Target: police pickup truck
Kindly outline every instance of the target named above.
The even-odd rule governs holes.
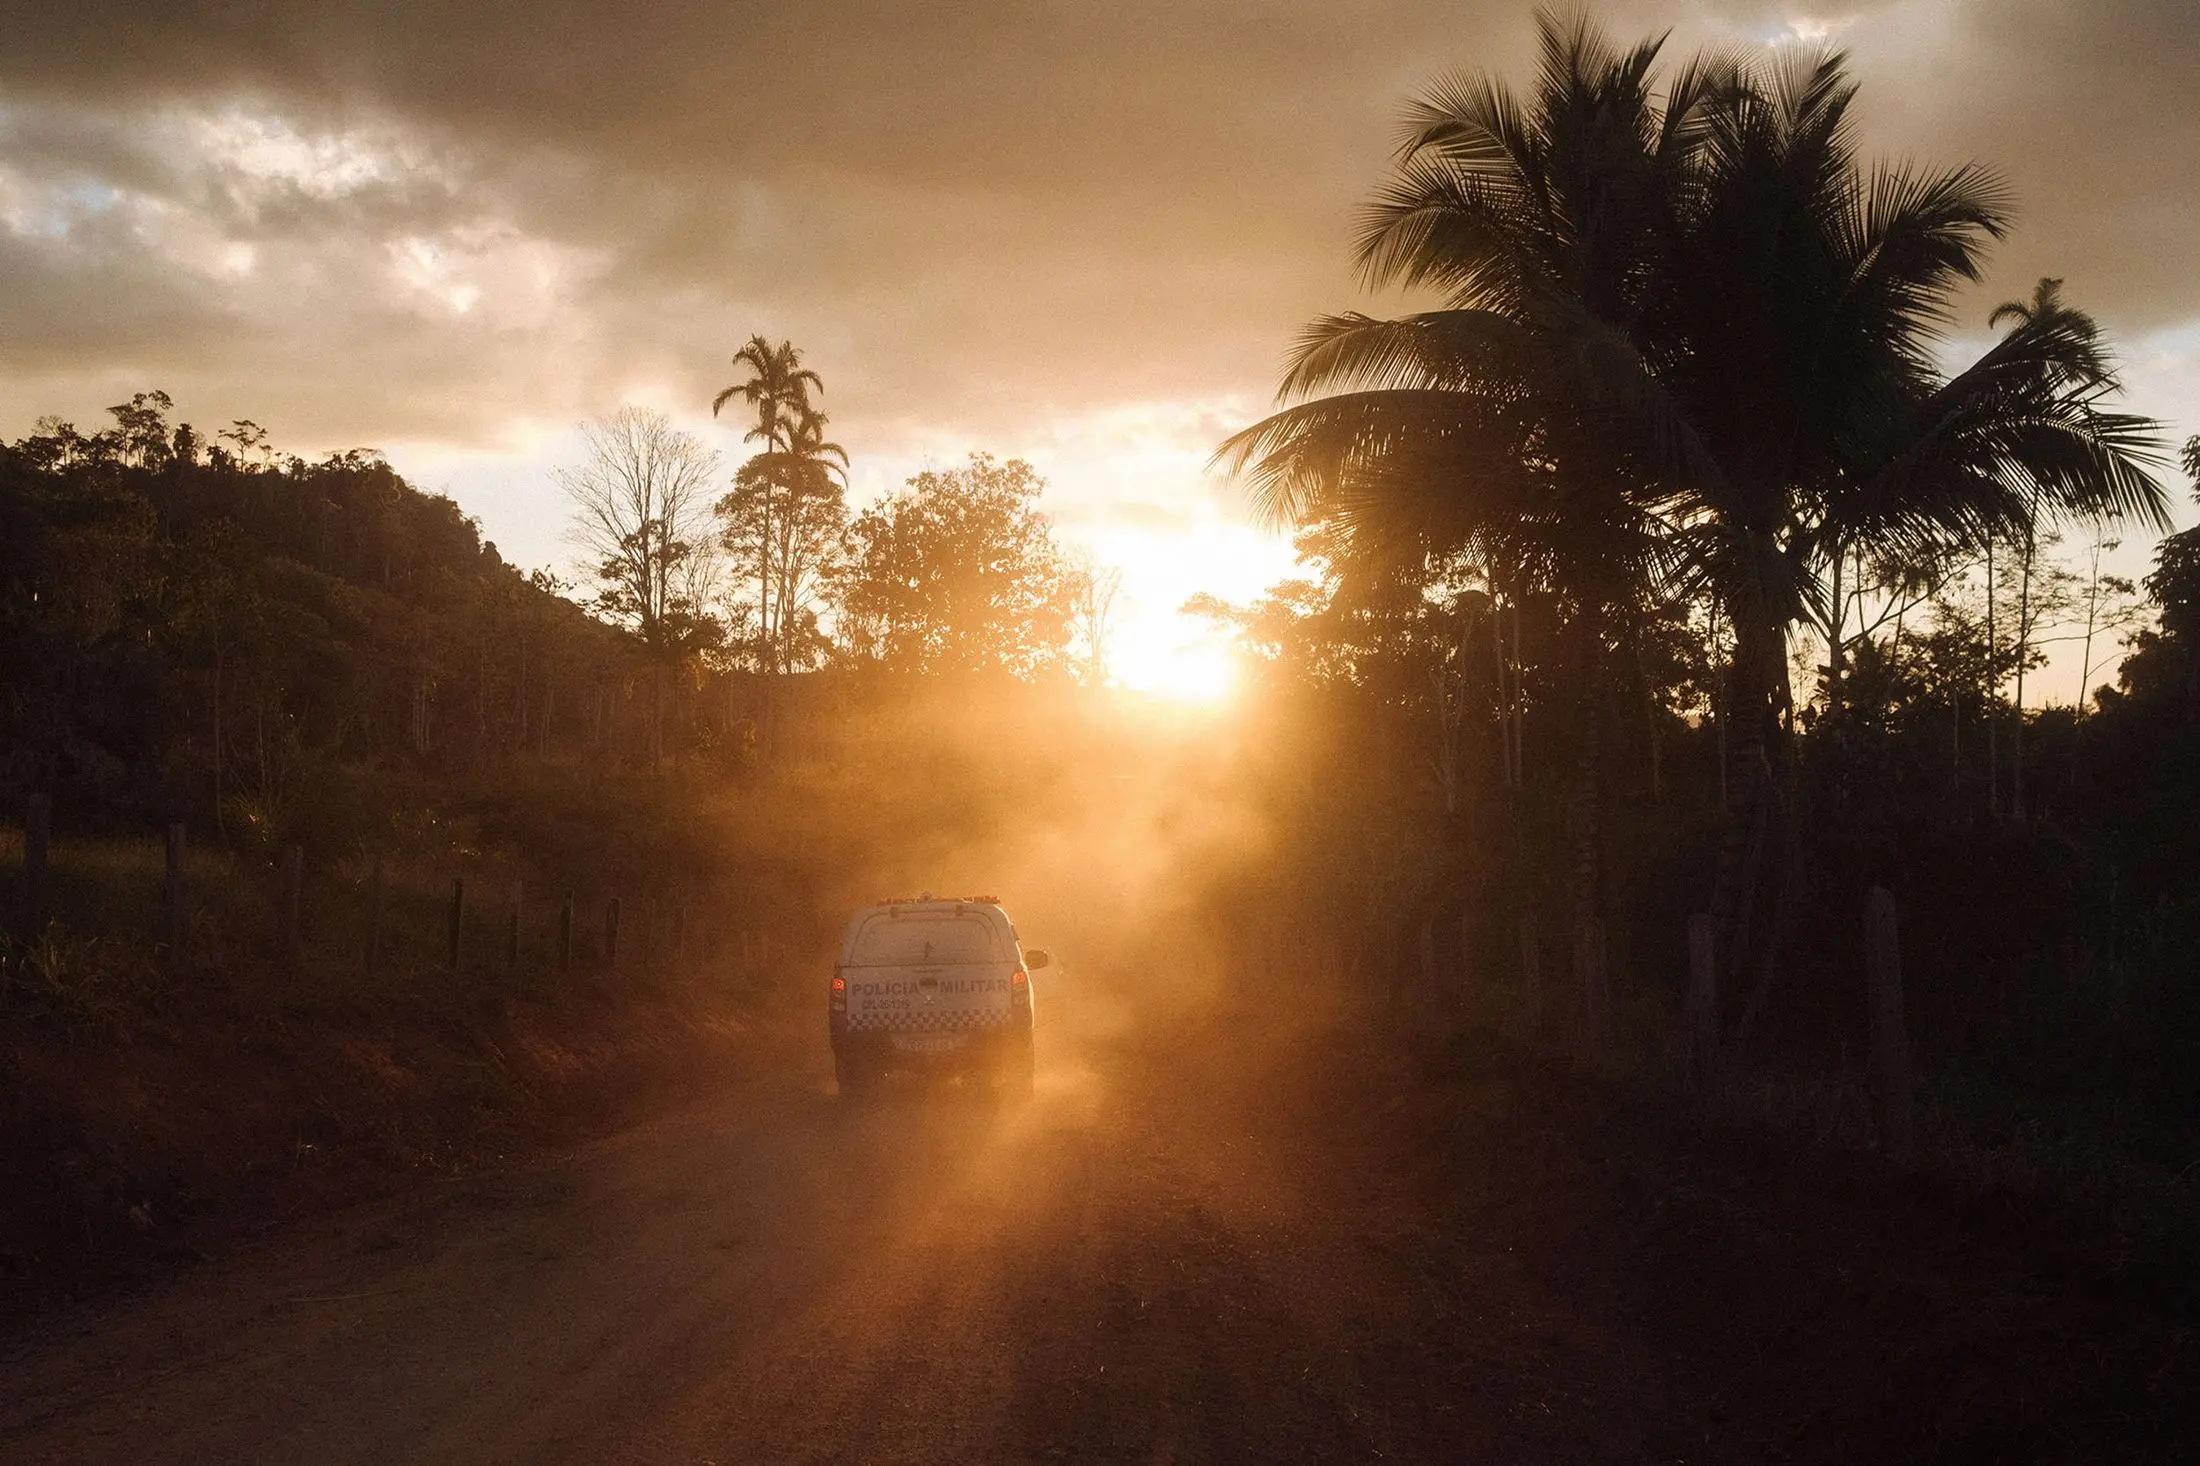
[[[1033,1070],[1034,1009],[1030,973],[1049,964],[1045,951],[1023,952],[1011,922],[992,896],[935,899],[927,894],[912,900],[890,900],[859,910],[847,925],[829,990],[829,1028],[839,1089],[844,1096],[863,1096],[891,1069],[988,1075],[1014,1092],[1029,1093]]]

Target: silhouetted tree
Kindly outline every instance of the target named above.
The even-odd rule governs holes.
[[[2133,638],[2134,654],[2119,672],[2124,697],[2168,703],[2187,726],[2200,729],[2200,526],[2162,537],[2155,550],[2152,571],[2143,583],[2147,594],[2160,613],[2159,631],[2142,631]],[[2182,464],[2194,484],[2194,499],[2200,502],[2200,435],[2187,440],[2182,452]]]
[[[756,421],[743,437],[762,446],[738,471],[732,490],[717,503],[724,545],[735,555],[739,574],[757,586],[755,626],[758,665],[767,672],[780,672],[798,659],[805,661],[820,644],[809,596],[845,523],[845,449],[823,437],[827,419],[811,398],[823,388],[819,374],[801,365],[801,352],[789,340],[773,345],[761,336],[753,336],[732,359],[747,378],[718,392],[711,406],[715,417],[728,402],[740,400],[752,408]]]
[[[720,542],[730,556],[735,577],[756,584],[757,661],[763,671],[779,672],[811,663],[825,646],[817,626],[815,596],[847,529],[847,514],[843,482],[848,457],[839,445],[823,439],[826,416],[805,404],[785,428],[786,445],[752,456],[735,475],[732,488],[714,507],[721,524]]]
[[[1114,626],[1114,611],[1122,589],[1123,573],[1118,567],[1100,565],[1089,554],[1071,558],[1064,582],[1081,676],[1088,687],[1105,686],[1110,671],[1109,654]]]
[[[1711,595],[1733,633],[1724,700],[1739,788],[1715,897],[1734,953],[1777,951],[1788,882],[1770,923],[1753,912],[1766,860],[1793,869],[1795,827],[1780,816],[1768,752],[1792,709],[1790,633],[1845,603],[1838,576],[1859,548],[1878,561],[1918,558],[2020,532],[2042,515],[2163,523],[2153,424],[2103,408],[2116,384],[2093,322],[2044,293],[1977,363],[1945,378],[1935,356],[1953,301],[2006,223],[2000,185],[1973,166],[1937,173],[1857,162],[1847,113],[1854,91],[1839,54],[1791,56],[1765,68],[1707,55],[1656,79],[1659,42],[1618,51],[1585,22],[1563,23],[1543,13],[1540,72],[1527,97],[1483,76],[1439,82],[1413,109],[1399,164],[1364,223],[1359,262],[1371,281],[1439,290],[1447,308],[1393,321],[1334,316],[1309,328],[1285,380],[1285,394],[1314,396],[1226,445],[1271,513],[1330,518],[1400,549],[1474,545],[1565,598],[1582,682],[1644,591]],[[1584,713],[1576,732],[1592,770],[1595,720]]]
[[[84,824],[185,819],[235,842],[372,836],[376,808],[341,791],[386,769],[455,777],[520,752],[531,706],[535,751],[556,753],[549,685],[604,681],[648,664],[620,636],[562,597],[555,582],[531,582],[507,564],[449,499],[415,491],[375,454],[353,450],[312,463],[275,451],[262,430],[245,423],[207,447],[187,423],[170,427],[156,393],[134,395],[113,428],[89,436],[54,418],[0,452],[0,795],[53,790]],[[147,412],[125,433],[123,413]]]
[[[1308,399],[1235,436],[1221,455],[1249,475],[1257,503],[1275,520],[1328,521],[1357,545],[1347,563],[1389,564],[1408,576],[1448,555],[1471,554],[1496,601],[1540,586],[1565,601],[1571,675],[1576,904],[1598,903],[1598,796],[1607,663],[1655,591],[1670,490],[1650,449],[1596,402],[1581,379],[1598,353],[1613,356],[1618,333],[1605,319],[1637,316],[1655,258],[1670,245],[1709,109],[1731,70],[1709,62],[1683,69],[1660,100],[1650,90],[1656,43],[1619,53],[1583,24],[1567,26],[1541,15],[1544,50],[1535,96],[1525,106],[1490,79],[1458,77],[1441,82],[1411,108],[1399,167],[1363,220],[1357,262],[1370,282],[1435,287],[1450,296],[1446,308],[1388,322],[1356,314],[1321,318],[1299,340],[1283,383],[1283,396]]]
[[[660,412],[630,407],[583,426],[585,454],[581,464],[559,472],[559,482],[575,507],[574,540],[590,558],[589,568],[597,584],[596,610],[633,633],[647,652],[652,668],[651,762],[662,759],[666,690],[669,671],[715,645],[720,632],[708,609],[715,567],[707,495],[717,456],[692,435],[679,430]]]
[[[1045,517],[1034,507],[1045,483],[1026,461],[974,453],[962,467],[925,471],[855,519],[849,534],[849,552],[836,584],[836,608],[841,641],[855,657],[904,670],[929,672],[999,670],[1027,678],[1060,663],[1069,638],[1071,613],[1064,563]]]

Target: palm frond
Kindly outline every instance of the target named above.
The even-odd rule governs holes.
[[[1881,167],[1847,196],[1838,223],[1838,239],[1852,261],[1846,298],[1865,328],[1912,337],[1936,331],[1947,323],[1955,287],[1981,279],[1987,246],[2006,235],[2011,214],[2008,190],[1997,175],[1974,164],[1927,174],[1906,166]]]
[[[1318,318],[1303,331],[1288,358],[1278,397],[1288,400],[1335,389],[1373,389],[1399,387],[1446,389],[1478,384],[1495,391],[1500,383],[1522,383],[1532,372],[1533,338],[1515,318],[1487,310],[1449,310],[1423,313],[1396,320],[1383,320],[1355,313]]]
[[[2158,531],[2169,527],[2168,496],[2152,470],[2167,462],[2167,445],[2158,422],[2101,408],[2101,399],[2116,386],[2094,322],[2043,292],[2023,318],[1972,365],[1926,397],[1837,514],[1837,533],[1871,533],[1920,549],[1937,536],[1980,542],[1988,535],[2026,534],[2038,519],[2135,523]]]

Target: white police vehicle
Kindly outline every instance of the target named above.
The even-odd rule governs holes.
[[[1034,1063],[1034,1007],[1030,973],[1049,964],[1048,953],[1022,950],[1011,922],[992,896],[937,900],[927,894],[912,900],[890,900],[857,911],[847,926],[829,988],[829,1029],[841,1094],[864,1095],[891,1070],[987,1075],[1016,1092],[1029,1093]]]

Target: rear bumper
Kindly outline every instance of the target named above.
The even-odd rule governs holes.
[[[916,1050],[897,1047],[893,1030],[832,1031],[831,1040],[835,1055],[845,1060],[854,1060],[873,1067],[915,1069],[980,1067],[1007,1062],[1030,1054],[1034,1040],[1031,1026],[1024,1024],[950,1031],[963,1037],[963,1042],[951,1048]],[[946,1036],[941,1033],[910,1030],[909,1036],[930,1039]]]

